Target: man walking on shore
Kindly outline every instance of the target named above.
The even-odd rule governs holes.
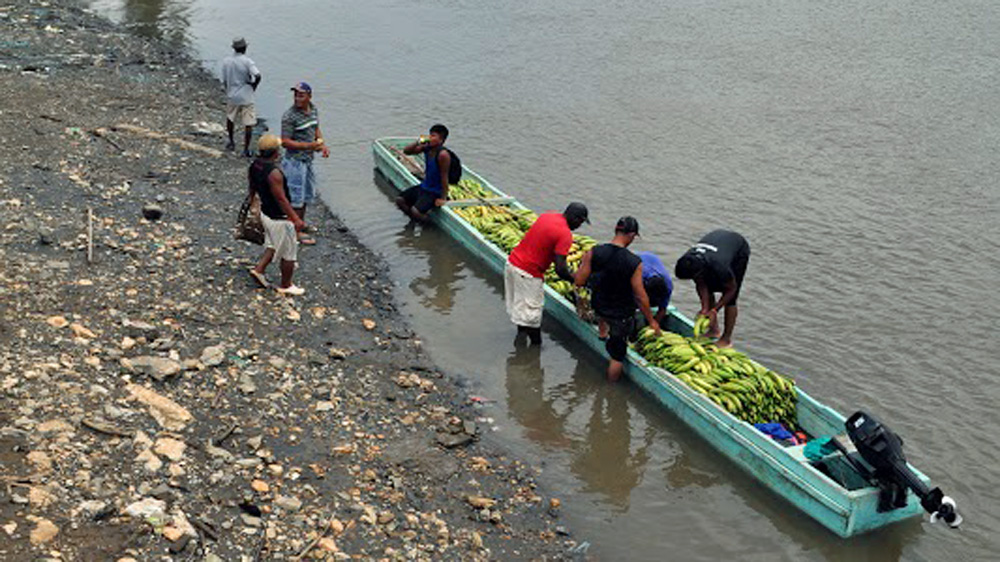
[[[312,88],[308,83],[300,82],[291,88],[294,93],[294,104],[283,114],[281,128],[281,142],[286,151],[282,163],[282,169],[288,181],[291,203],[298,216],[304,220],[307,205],[316,198],[316,181],[313,169],[314,152],[320,152],[324,158],[329,158],[329,149],[325,144],[319,123],[318,110],[311,102]],[[299,240],[303,245],[315,245],[315,240],[308,236],[300,234]]]
[[[709,337],[719,337],[716,343],[719,347],[730,347],[732,343],[732,335],[738,314],[737,302],[750,256],[750,247],[745,238],[736,232],[720,229],[708,233],[694,246],[678,259],[675,269],[677,279],[693,279],[702,305],[699,314],[710,317]],[[725,326],[720,338],[717,315],[718,311],[724,308]],[[716,300],[715,293],[721,293],[720,299]]]
[[[572,232],[585,222],[589,223],[587,207],[583,203],[574,202],[569,204],[562,214],[553,211],[542,213],[529,229],[523,238],[512,251],[505,265],[504,280],[506,308],[511,320],[517,327],[519,336],[526,333],[532,344],[541,344],[541,323],[544,307],[544,274],[554,261],[556,274],[562,279],[572,282],[573,276],[568,269],[567,256],[573,243]]]
[[[266,269],[273,259],[277,258],[280,264],[281,280],[276,290],[280,293],[295,296],[303,294],[305,290],[293,284],[292,279],[297,263],[297,242],[296,233],[306,227],[304,223],[294,210],[288,198],[289,189],[283,173],[277,163],[280,153],[281,140],[277,137],[269,134],[261,137],[258,143],[259,156],[251,165],[248,171],[249,189],[251,194],[260,198],[261,206],[261,219],[265,229],[265,250],[255,267],[249,270],[250,275],[263,287],[269,287],[265,274]]]
[[[609,382],[616,382],[622,375],[628,347],[628,340],[634,329],[636,304],[649,324],[659,336],[660,328],[650,309],[649,300],[643,285],[642,260],[626,248],[638,237],[639,227],[637,220],[629,215],[617,221],[614,237],[610,243],[598,245],[584,255],[580,266],[575,275],[575,286],[583,286],[592,276],[592,306],[600,321],[608,326],[606,349],[610,357],[607,376]]]
[[[227,125],[228,139],[227,150],[235,150],[234,131],[236,123],[244,127],[244,141],[243,156],[247,157],[251,155],[249,149],[253,126],[257,124],[254,102],[255,91],[261,81],[262,77],[254,62],[246,54],[247,44],[244,38],[238,37],[231,42],[234,54],[225,58],[222,64],[221,77],[227,96]]]

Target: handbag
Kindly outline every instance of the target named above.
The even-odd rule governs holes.
[[[264,227],[261,218],[260,198],[252,194],[248,194],[240,208],[234,233],[234,238],[238,240],[245,240],[258,245],[263,245],[265,240]]]

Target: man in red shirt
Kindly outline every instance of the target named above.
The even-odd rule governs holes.
[[[587,207],[581,203],[575,202],[569,204],[563,213],[547,212],[540,215],[517,246],[512,251],[505,266],[505,298],[507,311],[512,321],[518,328],[518,335],[527,334],[532,344],[541,344],[541,323],[544,306],[544,273],[554,261],[556,274],[562,279],[572,282],[574,277],[568,268],[566,259],[573,242],[572,232],[585,222],[589,223]]]

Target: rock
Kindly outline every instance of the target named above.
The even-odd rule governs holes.
[[[345,360],[350,354],[349,350],[344,349],[340,348],[330,348],[328,352],[329,357],[335,360]]]
[[[155,325],[140,321],[125,320],[124,323],[126,336],[130,338],[144,338],[148,341],[153,341],[160,337],[160,331]]]
[[[48,454],[42,451],[31,451],[26,457],[27,461],[33,466],[36,471],[44,473],[49,472],[52,468],[52,461]]]
[[[551,498],[550,501],[550,509],[556,509],[560,508],[561,504],[561,500],[558,498]]]
[[[157,454],[176,462],[182,459],[187,445],[182,441],[176,439],[165,437],[157,440],[154,446],[153,451]]]
[[[147,471],[151,473],[156,473],[162,468],[163,464],[161,460],[153,453],[151,449],[145,449],[138,455],[135,460],[142,463]]]
[[[184,371],[196,371],[201,370],[205,367],[198,359],[190,358],[182,361],[181,366]]]
[[[241,519],[245,525],[252,527],[260,527],[262,523],[261,518],[250,515],[246,513],[241,513],[240,515]]]
[[[156,521],[163,522],[166,517],[166,503],[158,499],[148,497],[128,505],[122,512],[134,518],[141,519],[152,522]]]
[[[79,323],[71,323],[70,326],[71,331],[73,332],[75,337],[86,339],[93,339],[97,337],[95,333],[90,330]]]
[[[269,485],[265,482],[258,479],[251,482],[251,488],[257,492],[262,493],[267,493],[270,489]]]
[[[436,440],[438,443],[446,448],[453,448],[469,444],[473,439],[473,437],[466,433],[458,433],[456,434],[444,432],[439,432],[436,436]]]
[[[279,370],[283,370],[288,367],[288,363],[286,360],[278,357],[273,356],[268,359],[268,363],[274,368]]]
[[[317,546],[321,549],[328,552],[337,552],[338,548],[334,539],[329,537],[324,537],[318,541]]]
[[[188,535],[182,535],[181,537],[175,540],[169,545],[168,549],[170,553],[177,554],[183,552],[192,539],[192,537]]]
[[[154,221],[159,219],[163,216],[164,212],[162,207],[154,203],[150,203],[142,206],[142,213],[143,217],[150,221]]]
[[[497,502],[493,499],[479,496],[470,495],[466,497],[466,502],[474,508],[479,509],[485,509],[493,507]]]
[[[45,321],[54,328],[63,328],[69,325],[68,321],[65,317],[61,316],[52,316]]]
[[[362,324],[366,331],[371,331],[375,329],[377,325],[375,321],[367,318],[362,320]]]
[[[42,433],[71,433],[75,431],[75,427],[63,420],[59,419],[54,419],[42,423],[37,426],[36,430]]]
[[[200,356],[200,362],[207,367],[215,367],[221,365],[225,362],[225,348],[220,345],[205,347]]]
[[[7,536],[13,536],[18,526],[17,522],[12,521],[2,526],[3,530],[9,535]]]
[[[284,496],[280,495],[275,498],[274,503],[277,506],[287,511],[295,512],[301,509],[303,502],[298,498],[291,496]]]
[[[99,500],[88,500],[81,503],[77,506],[77,512],[82,515],[89,518],[93,518],[102,513],[107,509],[109,503]]]
[[[237,384],[238,388],[242,393],[247,394],[252,394],[257,391],[257,387],[255,383],[251,377],[246,373],[241,373]]]
[[[36,526],[30,533],[30,542],[34,545],[44,544],[52,540],[59,532],[59,528],[53,523],[47,519],[33,516],[29,516],[29,519],[35,522]]]
[[[155,392],[149,388],[134,384],[130,384],[126,387],[133,398],[147,405],[150,413],[163,428],[173,431],[180,431],[190,422],[194,419],[190,412],[172,400]]]
[[[151,356],[141,356],[129,359],[123,358],[121,361],[122,366],[131,371],[149,376],[160,382],[171,376],[178,374],[182,368],[180,363],[171,359]]]

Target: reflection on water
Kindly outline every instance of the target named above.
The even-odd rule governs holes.
[[[104,12],[116,14],[119,21],[141,36],[163,40],[177,47],[187,47],[190,42],[189,32],[193,0],[99,0],[92,2],[93,7]]]
[[[423,305],[444,314],[449,314],[454,306],[458,283],[465,277],[461,273],[464,267],[464,261],[461,256],[461,249],[434,246],[443,236],[438,232],[434,232],[410,222],[396,236],[398,247],[405,252],[417,249],[426,256],[428,268],[427,274],[413,279],[408,285]],[[432,237],[436,239],[428,242],[424,237]]]
[[[628,509],[631,492],[639,483],[650,457],[648,451],[654,436],[653,426],[646,425],[641,437],[641,445],[632,451],[633,427],[627,388],[622,385],[608,385],[585,360],[577,359],[571,379],[546,390],[541,346],[527,346],[517,339],[507,359],[506,381],[507,401],[510,414],[524,429],[524,435],[548,450],[554,447],[567,450],[571,458],[569,469],[582,483],[581,491],[596,494],[620,512]],[[582,435],[576,438],[570,437],[582,429]]]

